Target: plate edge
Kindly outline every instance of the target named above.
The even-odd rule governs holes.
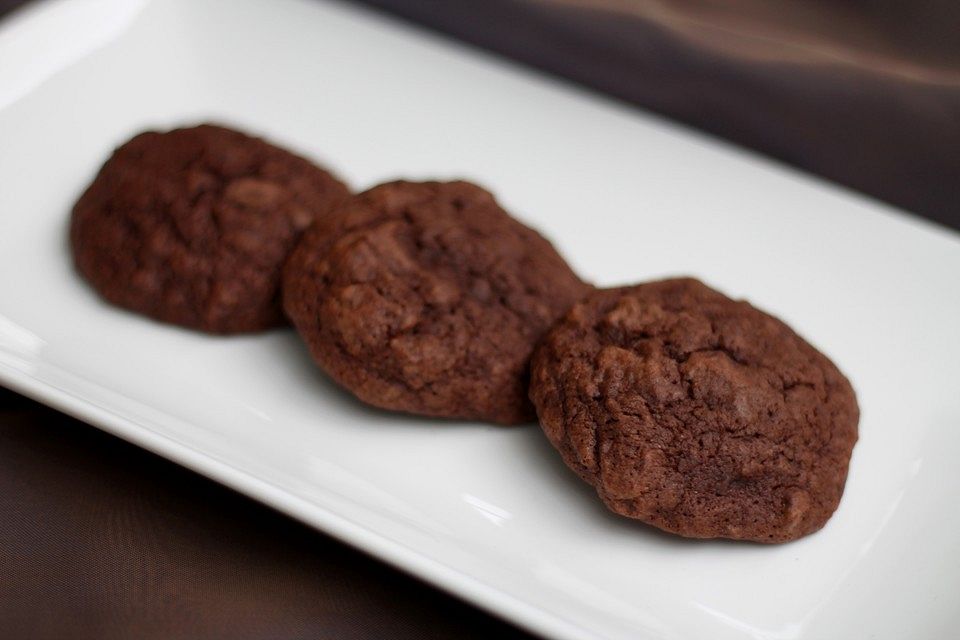
[[[603,637],[478,579],[386,537],[376,531],[298,496],[213,456],[142,425],[114,410],[102,407],[74,392],[21,370],[0,358],[0,384],[14,391],[213,481],[385,563],[442,591],[476,606],[489,614],[507,621],[535,634],[565,640],[599,640]]]

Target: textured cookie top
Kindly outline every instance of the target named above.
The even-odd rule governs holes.
[[[283,323],[279,287],[282,264],[304,228],[349,196],[346,187],[330,174],[299,157],[260,140],[226,128],[206,125],[161,133],[149,132],[136,136],[115,151],[74,207],[70,233],[75,262],[80,273],[110,302],[167,322],[218,333],[256,331]]]
[[[595,292],[574,307],[546,336],[533,359],[530,394],[547,435],[569,466],[594,487],[610,509],[683,536],[728,538],[772,542],[794,539],[819,529],[837,507],[843,490],[851,451],[857,438],[858,407],[851,385],[831,362],[780,321],[742,301],[734,301],[692,279],[679,279]]]
[[[529,355],[546,328],[588,290],[546,239],[506,214],[487,191],[466,182],[438,183],[395,182],[378,186],[360,195],[332,215],[319,219],[307,232],[286,265],[284,277],[284,309],[311,349],[314,358],[333,378],[364,401],[380,407],[433,416],[483,419],[501,423],[515,423],[533,419],[526,391]]]

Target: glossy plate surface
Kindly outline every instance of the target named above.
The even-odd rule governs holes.
[[[319,1],[183,1],[147,2],[58,0],[42,4],[0,25],[0,381],[263,501],[539,633],[559,638],[876,638],[944,638],[957,629],[960,586],[960,472],[960,244],[958,236],[656,119],[358,9]],[[330,163],[359,188],[399,175],[417,178],[465,176],[491,186],[510,210],[546,232],[584,275],[606,285],[688,273],[777,313],[837,361],[859,391],[862,429],[842,506],[823,531],[791,545],[768,546],[680,540],[606,513],[589,489],[566,470],[537,429],[447,423],[391,415],[359,406],[316,371],[292,331],[224,340],[164,326],[104,305],[72,272],[64,235],[69,207],[111,149],[136,131],[210,119],[236,124]]]

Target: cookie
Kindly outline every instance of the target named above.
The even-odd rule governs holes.
[[[603,502],[613,511],[685,537],[781,542],[798,538],[821,528],[837,507],[843,491],[852,449],[857,439],[858,407],[852,387],[835,365],[782,322],[745,302],[732,300],[693,279],[675,279],[616,289],[598,290],[571,309],[544,338],[533,359],[530,392],[544,431],[568,465],[595,488]]]
[[[279,292],[281,266],[306,226],[350,196],[345,186],[330,173],[297,156],[256,138],[219,126],[203,125],[161,133],[147,132],[138,135],[115,150],[73,208],[69,235],[75,263],[80,274],[109,302],[164,322],[216,333],[256,332],[285,323]]]
[[[486,190],[466,182],[395,182],[378,186],[358,196],[334,214],[316,220],[293,252],[284,270],[284,308],[317,362],[332,378],[363,401],[382,408],[429,416],[485,420],[508,425],[532,420],[534,413],[527,397],[528,366],[533,347],[550,325],[588,290],[546,239],[508,215]]]

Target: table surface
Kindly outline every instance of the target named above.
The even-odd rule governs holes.
[[[523,638],[529,635],[292,520],[182,468],[9,391],[0,390],[0,627],[9,637],[282,638]],[[878,0],[852,6],[838,2],[731,2],[721,9],[711,2],[678,3],[671,11],[649,12],[650,4],[633,0],[491,0],[487,2],[420,0],[363,0],[384,9],[724,137],[960,230],[960,45],[954,36],[960,26],[960,11],[951,0],[927,3],[924,9]],[[0,0],[0,16],[22,4],[24,0]],[[793,66],[787,75],[769,62]]]

